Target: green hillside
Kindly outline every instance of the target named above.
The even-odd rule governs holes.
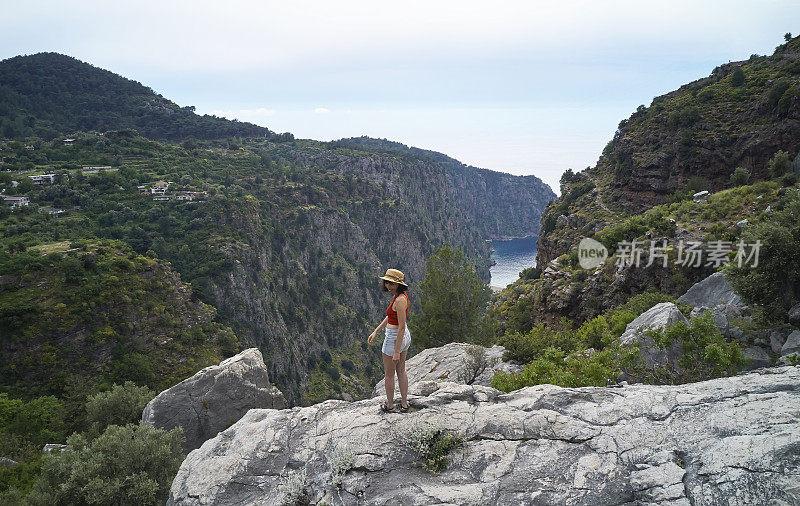
[[[0,137],[36,136],[47,139],[80,131],[97,131],[134,129],[147,138],[179,140],[184,138],[211,139],[244,136],[291,139],[291,133],[278,136],[266,128],[207,115],[201,116],[194,113],[194,106],[181,107],[139,83],[98,68],[68,56],[55,53],[41,53],[28,56],[19,56],[0,61]]]

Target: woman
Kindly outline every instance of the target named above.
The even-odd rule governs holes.
[[[368,343],[371,344],[380,330],[386,326],[385,337],[382,348],[382,355],[385,374],[385,388],[387,400],[382,403],[381,408],[384,412],[391,413],[395,412],[393,403],[394,399],[394,377],[396,372],[401,396],[401,402],[400,411],[405,413],[410,409],[407,401],[408,381],[405,365],[407,351],[411,343],[411,336],[406,324],[406,320],[410,303],[407,290],[409,286],[404,283],[404,275],[401,271],[394,269],[388,269],[385,275],[379,278],[383,280],[381,290],[391,292],[394,296],[386,311],[386,316],[383,320],[368,338]],[[403,337],[398,343],[398,335]]]

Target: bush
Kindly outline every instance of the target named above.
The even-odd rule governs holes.
[[[606,347],[603,351],[591,353],[586,350],[579,350],[568,355],[562,350],[552,347],[546,349],[540,357],[526,365],[520,373],[506,373],[501,371],[497,372],[491,382],[491,386],[500,390],[508,392],[521,388],[541,384],[551,384],[564,387],[603,386],[614,383],[624,364],[630,363],[635,356],[635,352],[631,350],[620,350],[618,344]]]
[[[700,112],[698,108],[694,106],[690,106],[673,112],[669,115],[667,122],[667,126],[673,129],[690,126],[700,119]]]
[[[343,478],[347,471],[352,467],[355,457],[355,451],[351,448],[347,442],[343,442],[336,446],[333,450],[328,458],[328,462],[331,469],[331,476],[334,486],[339,487],[341,486]]]
[[[567,352],[573,351],[577,345],[577,337],[571,329],[568,321],[562,320],[558,326],[551,328],[539,323],[535,324],[530,331],[523,333],[516,331],[508,331],[500,338],[499,343],[506,348],[503,359],[507,361],[514,361],[521,364],[525,364],[536,358],[546,349],[552,347]]]
[[[89,433],[95,436],[101,434],[110,425],[123,425],[131,423],[137,423],[142,417],[142,411],[149,401],[155,397],[156,392],[145,386],[141,387],[127,380],[123,385],[114,384],[109,391],[101,392],[89,397],[86,404],[86,420]]]
[[[733,186],[741,186],[747,184],[751,176],[750,171],[743,167],[736,167],[731,175],[730,179]]]
[[[733,72],[731,78],[731,85],[736,87],[740,86],[744,83],[745,79],[745,75],[743,69],[740,67],[736,67]]]
[[[181,447],[183,429],[177,428],[168,432],[146,424],[136,425],[131,424],[124,426],[109,426],[98,438],[91,440],[78,432],[67,439],[68,450],[46,456],[42,468],[42,474],[28,498],[31,503],[39,505],[108,504],[164,504],[167,499],[170,485],[184,457]]]
[[[702,381],[718,377],[735,375],[744,361],[741,348],[736,342],[726,342],[723,336],[716,327],[713,315],[709,310],[692,319],[690,323],[679,322],[663,329],[653,329],[644,331],[653,338],[654,345],[662,349],[668,349],[675,343],[679,344],[681,353],[676,363],[669,363],[651,370],[642,369],[640,364],[636,376],[644,374],[648,383],[659,384],[678,384]]]
[[[789,172],[791,168],[791,161],[789,153],[781,150],[778,150],[768,162],[768,168],[774,177],[780,177]]]
[[[410,428],[404,439],[408,445],[422,460],[423,467],[433,473],[438,474],[446,468],[447,456],[451,450],[462,445],[464,440],[461,436],[452,433],[436,422],[424,420],[417,423]]]
[[[468,348],[466,355],[462,360],[462,368],[459,372],[457,380],[465,384],[472,385],[475,379],[484,372],[487,367],[493,367],[497,360],[497,356],[490,360],[486,356],[486,348],[477,345],[473,345]]]

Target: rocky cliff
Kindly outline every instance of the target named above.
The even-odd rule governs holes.
[[[332,400],[308,407],[277,410],[255,410],[187,456],[172,485],[169,505],[231,504],[501,504],[793,504],[800,501],[800,367],[786,366],[692,384],[673,386],[632,385],[612,387],[561,388],[550,385],[528,387],[505,394],[490,387],[431,381],[412,383],[409,414],[381,414],[375,399],[352,402]],[[464,439],[446,458],[446,468],[436,476],[421,466],[417,435],[432,428]]]
[[[698,268],[674,264],[679,242],[737,241],[747,223],[753,223],[785,201],[779,187],[795,185],[800,165],[795,165],[795,173],[776,180],[768,167],[770,159],[781,149],[793,160],[800,149],[800,37],[776,48],[775,54],[717,66],[710,75],[654,99],[650,107],[640,106],[629,118],[622,121],[595,166],[578,173],[566,171],[561,180],[561,197],[550,203],[544,213],[538,241],[537,260],[538,271],[497,296],[496,305],[509,304],[509,299],[531,300],[530,319],[556,322],[563,316],[579,323],[619,304],[633,295],[650,289],[677,296],[718,267],[701,264]],[[582,238],[591,238],[601,242],[612,256],[620,242],[636,239],[643,248],[666,241],[671,248],[668,268],[646,266],[648,259],[646,248],[641,266],[615,265],[613,259],[594,269],[580,269],[576,249]],[[742,181],[731,179],[737,166],[747,175]],[[692,201],[693,193],[707,190],[710,195]]]

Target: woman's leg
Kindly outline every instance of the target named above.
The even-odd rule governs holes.
[[[398,379],[398,384],[401,396],[401,406],[408,406],[407,398],[408,388],[408,381],[405,364],[406,360],[407,351],[400,352],[400,358],[397,363],[396,372]],[[392,379],[392,383],[394,383],[393,378]]]
[[[387,356],[385,353],[381,353],[385,372],[385,390],[387,398],[387,408],[393,408],[394,388],[394,384],[395,364],[393,361],[391,356]],[[402,357],[400,361],[404,361]],[[404,353],[400,355],[403,357]]]

